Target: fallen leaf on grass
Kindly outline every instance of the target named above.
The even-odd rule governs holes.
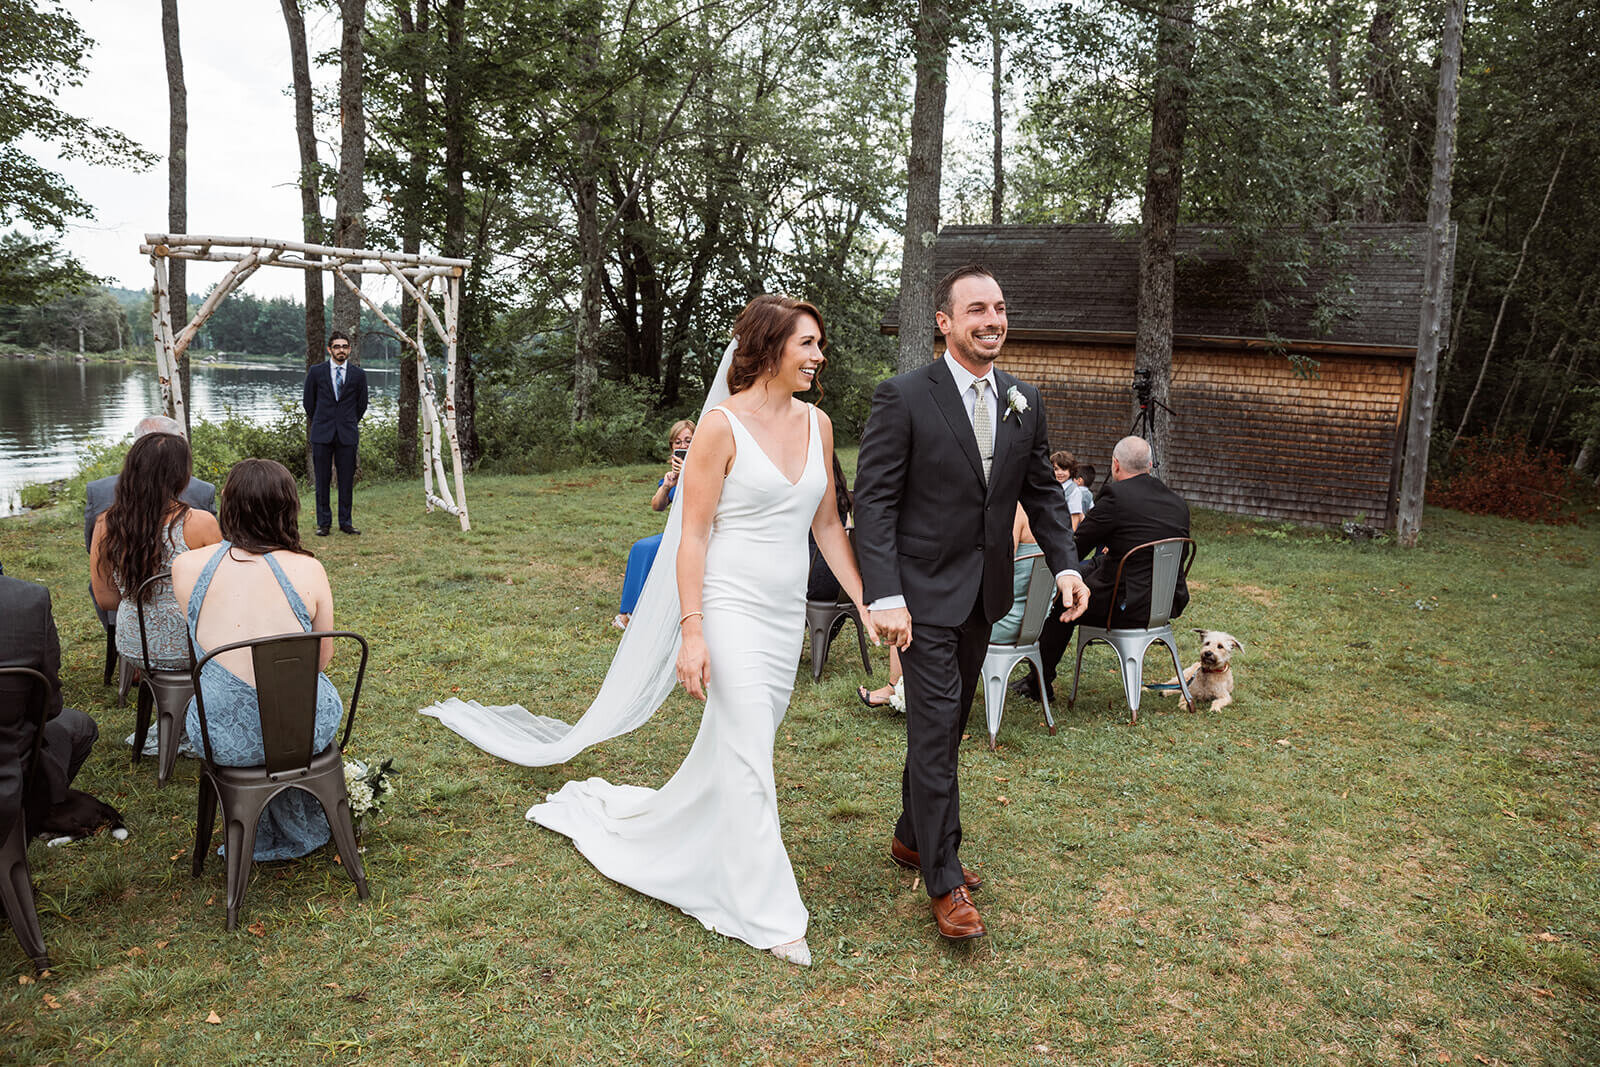
[[[33,984],[35,980],[32,976],[24,974],[18,976],[18,984],[21,985]]]
[[[336,991],[341,988],[339,984],[335,982],[327,982],[323,984],[323,988],[331,989]]]
[[[221,1018],[214,1010],[209,1012],[204,1021],[205,1023],[215,1025],[223,1023]]]
[[[264,938],[266,935],[265,923],[259,920],[248,925],[247,930],[256,936]]]
[[[125,955],[132,957],[136,957],[144,955],[145,953],[144,949],[138,946],[134,946],[126,951]]]
[[[1492,1062],[1480,1053],[1474,1055],[1475,1062],[1476,1061],[1483,1064],[1488,1064]]]
[[[1437,1061],[1442,1064],[1451,1063],[1451,1055],[1447,1052],[1442,1051],[1438,1054]]]
[[[1539,941],[1548,943],[1560,941],[1560,937],[1557,935],[1548,931],[1543,931],[1536,936]]]
[[[1544,988],[1540,988],[1536,987],[1533,991],[1536,996],[1548,998],[1555,998],[1556,994],[1551,990]]]
[[[154,943],[154,947],[158,949],[164,949],[170,942],[165,938]]]
[[[1009,798],[1003,795],[997,796],[997,801],[1003,806],[1010,804]]]
[[[1276,745],[1286,747],[1292,744],[1288,738],[1280,738],[1275,741]]]
[[[62,1006],[57,998],[50,994],[46,993],[41,997],[46,1006],[52,1010],[59,1010]]]

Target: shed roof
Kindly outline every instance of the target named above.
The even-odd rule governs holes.
[[[1297,259],[1326,261],[1252,272],[1233,232],[1224,227],[1184,226],[1178,228],[1174,332],[1179,337],[1275,339],[1303,343],[1416,348],[1428,227],[1422,223],[1349,225],[1334,238],[1277,231],[1266,236],[1278,248],[1300,246]],[[1082,224],[944,227],[935,243],[935,277],[968,262],[982,263],[996,275],[1006,293],[1010,331],[1016,335],[1135,333],[1138,284],[1138,234],[1135,226]],[[881,324],[886,333],[898,331],[898,299],[887,311]]]

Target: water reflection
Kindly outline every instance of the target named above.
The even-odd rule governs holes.
[[[141,418],[160,409],[160,389],[154,366],[47,360],[0,359],[0,516],[20,509],[19,491],[23,485],[69,477],[91,443],[126,437]],[[275,366],[197,366],[192,367],[192,418],[218,421],[229,414],[255,422],[269,422],[279,417],[285,403],[299,409],[304,370]],[[368,366],[369,388],[373,400],[396,395],[397,370]]]

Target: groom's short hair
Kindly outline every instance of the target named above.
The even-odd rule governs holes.
[[[992,272],[982,265],[975,263],[969,263],[949,272],[938,284],[935,291],[935,309],[948,315],[951,311],[951,294],[955,283],[965,277],[978,276],[994,279]]]

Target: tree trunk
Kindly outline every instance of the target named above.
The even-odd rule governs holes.
[[[1416,358],[1411,387],[1396,529],[1400,547],[1416,547],[1423,507],[1434,405],[1436,373],[1443,328],[1443,310],[1452,252],[1450,210],[1457,113],[1457,88],[1466,0],[1448,0],[1440,50],[1440,74],[1436,110],[1434,159],[1428,215],[1428,242]]]
[[[334,245],[347,248],[363,248],[365,242],[364,211],[365,125],[362,88],[363,40],[365,0],[340,0],[341,22],[339,107],[341,132],[339,177],[337,190]],[[359,363],[361,298],[347,286],[334,286],[333,299],[333,326],[350,334],[352,357]],[[354,273],[350,279],[359,287],[362,276]]]
[[[466,150],[465,84],[468,60],[465,45],[466,0],[449,0],[444,13],[447,57],[446,80],[443,88],[446,214],[444,256],[465,258],[467,239],[467,207],[465,186]],[[475,368],[471,354],[476,342],[474,309],[482,280],[471,270],[462,280],[460,310],[457,319],[457,364],[455,398],[458,440],[464,464],[470,467],[476,464],[480,449],[475,423]]]
[[[593,388],[597,375],[603,294],[604,253],[599,212],[599,122],[591,101],[579,119],[576,134],[578,175],[575,184],[575,203],[580,263],[580,302],[574,329],[573,391],[571,406],[571,419],[574,426],[590,417]],[[600,62],[599,37],[591,35],[586,41],[584,83],[592,87]]]
[[[1551,437],[1557,426],[1565,405],[1571,394],[1573,378],[1584,346],[1574,345],[1567,365],[1560,379],[1560,394],[1552,410],[1543,433],[1535,451],[1541,453],[1547,449]]]
[[[169,108],[168,227],[171,234],[184,234],[187,229],[187,123],[186,92],[180,43],[177,0],[161,0],[161,22],[168,86]],[[168,292],[174,333],[181,331],[188,321],[185,260],[168,256]],[[178,360],[178,373],[184,405],[185,432],[189,430],[191,386],[190,361],[186,348]]]
[[[932,359],[934,336],[933,250],[939,226],[943,131],[951,19],[946,0],[921,0],[913,31],[915,59],[915,82],[908,163],[908,181],[899,296],[899,348],[897,367],[901,373],[927,364]]]
[[[1196,5],[1194,0],[1169,0],[1160,7],[1150,142],[1140,238],[1135,370],[1148,373],[1150,389],[1144,424],[1158,474],[1171,485],[1178,465],[1171,443],[1172,416],[1169,407],[1171,383],[1176,239],[1191,70],[1195,51],[1194,21]],[[1141,400],[1135,400],[1135,414],[1141,413]]]
[[[1524,236],[1515,269],[1502,294],[1502,298],[1478,374],[1462,414],[1460,424],[1446,452],[1446,460],[1450,456],[1463,434],[1480,391],[1496,345],[1503,319],[1513,291],[1525,264],[1531,240],[1543,217],[1558,179],[1570,139],[1563,139],[1563,146],[1549,180],[1539,211]]]
[[[307,42],[303,15],[299,0],[280,0],[289,36],[297,138],[300,160],[300,192],[302,207],[302,229],[304,242],[323,244],[323,221],[320,212],[318,160]],[[322,271],[308,270],[304,272],[305,330],[305,365],[308,369],[323,358],[327,338]],[[320,260],[319,255],[307,253],[305,259]]]
[[[997,226],[1002,225],[1004,197],[1003,142],[1003,78],[1002,73],[1003,45],[1001,24],[997,16],[992,27],[993,41],[992,90],[993,170],[991,216],[991,224]]]
[[[409,135],[415,140],[407,163],[406,183],[408,203],[402,227],[402,251],[413,254],[420,252],[424,209],[427,191],[427,156],[422,147],[428,123],[427,106],[427,63],[416,57],[410,76],[411,95],[408,104]],[[409,346],[401,345],[399,355],[397,463],[401,473],[414,476],[418,470],[419,385],[417,379],[417,355]],[[402,31],[409,36],[415,34],[420,42],[425,42],[429,28],[429,0],[418,0],[415,19],[410,11],[411,0],[397,0],[395,7]],[[401,327],[408,337],[415,337],[418,310],[415,301],[404,298],[402,293]],[[425,51],[420,47],[415,50],[419,57]]]

